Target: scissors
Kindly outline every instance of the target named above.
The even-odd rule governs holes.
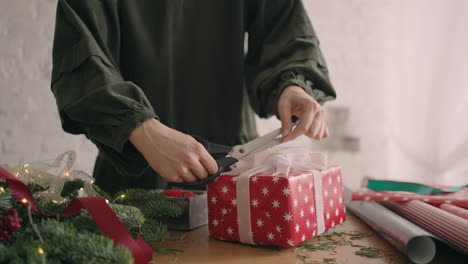
[[[201,137],[197,136],[192,136],[200,143],[201,143],[215,160],[218,166],[218,172],[209,175],[204,179],[192,182],[185,182],[179,183],[171,182],[170,185],[182,188],[191,189],[203,188],[205,185],[214,180],[222,173],[230,170],[230,166],[238,162],[241,158],[267,149],[275,146],[281,144],[281,128],[279,128],[253,140],[243,145],[237,145],[233,147],[212,143]],[[143,172],[143,174],[151,173],[155,174],[154,170],[148,165]]]

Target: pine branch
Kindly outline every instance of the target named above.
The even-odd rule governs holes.
[[[125,247],[113,247],[113,241],[101,235],[85,232],[78,233],[73,225],[69,223],[59,222],[55,220],[48,219],[37,225],[46,243],[42,246],[44,250],[50,258],[57,259],[65,263],[134,263],[130,252]]]
[[[132,234],[135,235],[139,232],[141,227],[145,222],[145,217],[139,209],[135,207],[117,204],[111,204],[110,206],[117,216]]]
[[[2,210],[7,210],[11,208],[12,206],[11,200],[12,198],[12,194],[10,190],[8,189],[5,190],[2,186],[1,188],[3,188],[3,192],[1,193],[0,194],[0,213],[4,211]]]
[[[148,201],[141,209],[144,215],[149,218],[159,218],[164,216],[175,217],[181,214],[181,209],[173,203],[165,198],[163,199],[156,199]]]
[[[157,250],[157,246],[162,242],[168,238],[169,238],[169,234],[166,226],[159,222],[155,220],[147,219],[141,228],[141,234],[143,238],[153,249]]]
[[[70,201],[78,195],[78,190],[84,186],[84,184],[83,180],[79,179],[73,179],[75,180],[65,182],[60,195],[65,198],[68,198]]]

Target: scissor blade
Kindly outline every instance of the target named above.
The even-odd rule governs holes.
[[[281,143],[281,138],[277,137],[281,135],[281,128],[273,131],[267,134],[242,145],[238,145],[234,147],[229,154],[229,156],[239,159],[250,154],[264,150],[275,146]]]

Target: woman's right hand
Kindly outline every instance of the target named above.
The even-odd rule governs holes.
[[[145,158],[153,169],[162,177],[169,182],[191,182],[205,178],[210,174],[216,173],[218,169],[217,163],[204,147],[192,137],[166,126],[155,119],[149,119],[132,131],[129,139]]]

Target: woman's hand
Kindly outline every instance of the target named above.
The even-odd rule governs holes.
[[[327,126],[325,123],[325,118],[324,111],[320,104],[316,101],[300,87],[296,86],[288,86],[282,93],[279,99],[278,106],[278,112],[280,116],[282,124],[282,140],[285,142],[292,140],[303,134],[311,138],[318,140],[325,138],[329,135]],[[293,115],[299,118],[299,122],[293,131],[292,129],[292,117]]]
[[[146,121],[135,129],[131,134],[129,139],[134,146],[140,151],[152,168],[156,171],[166,180],[170,182],[192,182],[197,180],[206,178],[209,174],[217,173],[218,167],[216,162],[203,146],[192,137],[166,126],[155,119],[151,119]]]

